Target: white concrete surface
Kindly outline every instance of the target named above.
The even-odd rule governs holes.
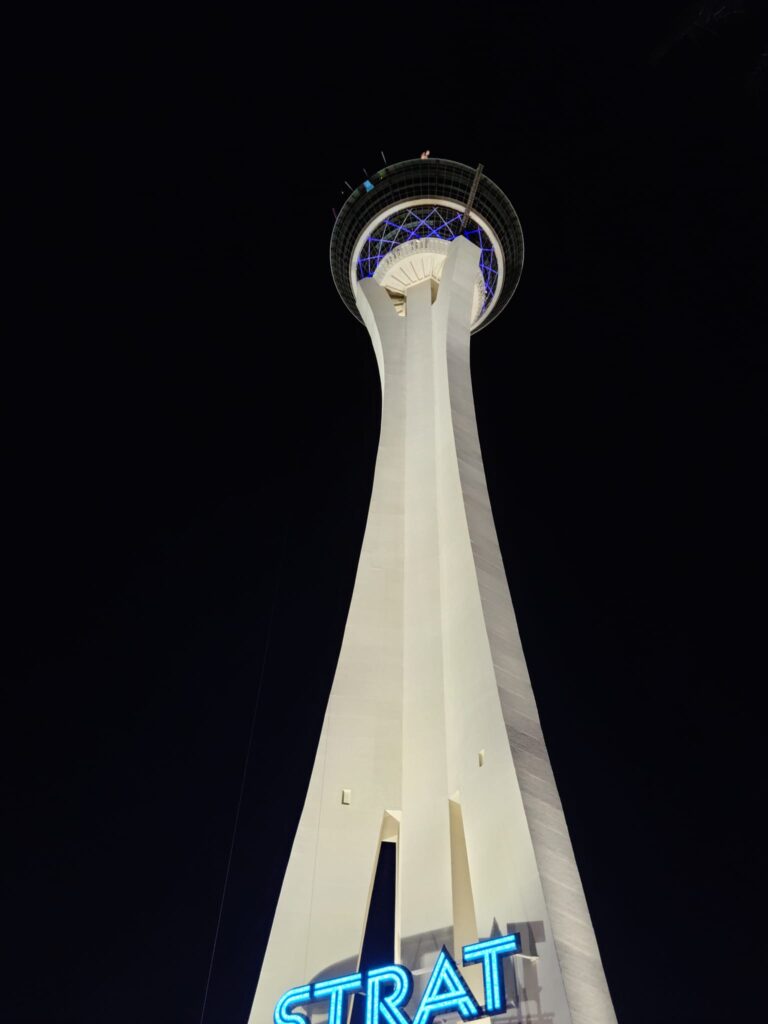
[[[397,938],[393,958],[416,973],[415,1002],[443,941],[459,957],[461,945],[501,932],[520,931],[525,954],[513,965],[517,1007],[495,1021],[526,1021],[532,1024],[616,1024],[614,1013],[542,734],[493,524],[477,435],[469,365],[470,329],[477,283],[479,249],[458,237],[442,260],[436,300],[434,276],[428,273],[404,289],[407,315],[399,316],[385,288],[371,278],[358,284],[358,304],[379,361],[383,393],[382,426],[370,510],[346,629],[308,794],[281,892],[249,1024],[269,1024],[278,996],[293,986],[357,969],[380,840],[397,842]],[[475,968],[465,973],[480,999],[483,979]],[[324,1021],[321,1006],[312,1008],[312,1023]]]

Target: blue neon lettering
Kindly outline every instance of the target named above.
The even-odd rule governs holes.
[[[512,933],[502,937],[481,942],[463,947],[463,965],[468,965],[482,962],[485,994],[485,1013],[489,1015],[499,1014],[506,1009],[506,993],[503,972],[500,967],[503,958],[520,952],[520,933]]]
[[[274,1024],[310,1024],[306,1014],[291,1011],[294,1006],[308,1003],[310,999],[310,986],[306,985],[298,988],[291,989],[282,996],[276,1005],[273,1017]]]
[[[410,1018],[402,1009],[410,1000],[413,989],[413,980],[410,971],[398,965],[368,971],[367,975],[366,994],[366,1011],[365,1024],[411,1024]],[[382,995],[382,986],[393,985],[392,991],[388,994]]]
[[[519,932],[507,935],[463,946],[463,966],[482,964],[485,993],[485,1007],[481,1009],[445,947],[440,952],[413,1020],[404,1010],[413,995],[413,977],[408,969],[400,965],[393,965],[291,989],[280,998],[274,1010],[273,1024],[310,1024],[306,1014],[294,1008],[317,1001],[328,1000],[328,1024],[344,1024],[347,1016],[349,996],[354,993],[365,993],[365,1024],[431,1024],[437,1014],[458,1013],[463,1021],[472,1021],[485,1016],[494,1016],[505,1012],[507,999],[501,961],[521,951]]]
[[[430,1024],[437,1013],[458,1012],[464,1022],[480,1017],[480,1010],[478,1005],[460,974],[454,962],[444,946],[435,964],[412,1024]]]

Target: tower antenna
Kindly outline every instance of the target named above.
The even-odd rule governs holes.
[[[469,194],[466,206],[459,230],[459,234],[463,234],[466,229],[471,209],[475,199],[483,170],[483,164],[479,163],[477,168],[475,174]]]

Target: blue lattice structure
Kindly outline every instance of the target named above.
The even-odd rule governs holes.
[[[461,233],[480,248],[480,269],[484,280],[485,292],[482,310],[486,309],[491,302],[495,293],[499,275],[498,259],[492,242],[483,228],[470,219],[470,227],[461,232],[463,213],[447,206],[430,204],[408,207],[390,214],[376,225],[364,242],[357,260],[357,280],[372,277],[382,259],[398,246],[413,239],[434,238],[451,241]]]

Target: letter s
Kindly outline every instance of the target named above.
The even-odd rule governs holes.
[[[274,1024],[310,1024],[306,1014],[291,1010],[295,1006],[308,1003],[310,999],[310,985],[292,989],[285,993],[278,1001],[275,1007],[273,1018]]]

